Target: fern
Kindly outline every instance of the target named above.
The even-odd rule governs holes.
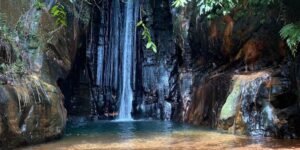
[[[293,56],[295,57],[297,52],[297,50],[300,40],[300,22],[296,23],[293,23],[285,25],[280,31],[280,34],[283,39],[286,39],[287,44],[290,49]]]
[[[145,22],[141,21],[137,23],[137,24],[138,27],[142,27],[143,28],[143,32],[142,33],[143,39],[147,41],[146,46],[147,49],[151,49],[154,53],[157,53],[157,47],[156,45],[152,40],[151,36],[150,31],[144,23]]]
[[[54,17],[56,18],[56,25],[59,26],[67,26],[67,16],[66,11],[63,5],[59,4],[55,4],[50,10],[50,14]]]

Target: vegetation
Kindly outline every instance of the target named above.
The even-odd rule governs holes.
[[[55,22],[57,26],[62,26],[66,27],[67,25],[67,14],[65,9],[63,5],[59,3],[57,3],[50,9],[50,13],[56,20],[56,22]],[[34,4],[34,6],[37,10],[41,10],[42,9],[46,6],[44,2],[40,0],[36,0]],[[74,3],[72,2],[74,1],[70,0],[71,3]],[[83,1],[87,2],[86,0]]]
[[[0,14],[0,45],[2,53],[6,55],[1,56],[0,68],[0,72],[5,75],[8,76],[17,76],[15,75],[21,76],[26,72],[25,65],[25,64],[20,56],[20,50],[13,48],[14,43],[16,42],[16,33],[12,30],[6,25],[5,17],[2,17],[5,15]],[[13,55],[17,55],[17,56],[15,60],[12,60]]]
[[[155,53],[157,53],[157,47],[156,45],[152,40],[151,36],[150,31],[144,23],[145,22],[142,21],[138,22],[137,26],[140,27],[142,27],[143,31],[142,34],[144,41],[145,39],[147,43],[146,44],[146,48],[151,50]]]
[[[265,17],[266,13],[265,13],[263,8],[267,8],[276,5],[274,6],[279,6],[280,1],[278,0],[196,0],[200,15],[206,15],[207,18],[210,19],[220,16],[228,14],[232,12],[236,13],[234,17],[237,18],[241,17],[246,15],[246,13],[255,13],[260,15],[261,16]],[[282,38],[286,40],[286,42],[290,49],[293,56],[295,56],[297,52],[297,50],[300,40],[300,24],[299,22],[297,23],[291,23],[286,25],[281,29],[280,34]],[[189,2],[191,2],[191,0],[176,0],[172,3],[174,7],[183,7]],[[262,23],[264,19],[265,18],[262,18]]]
[[[67,26],[67,14],[65,9],[64,6],[58,3],[56,4],[51,8],[50,13],[52,16],[56,18],[56,25],[59,26]]]
[[[250,9],[255,7],[259,7],[259,8],[273,4],[277,0],[196,0],[197,6],[198,6],[200,15],[206,14],[207,15],[224,15],[228,14],[234,10],[235,9]],[[176,7],[183,7],[189,2],[191,2],[191,0],[176,0],[173,2],[173,6]]]
[[[294,23],[288,24],[283,27],[280,32],[281,37],[285,39],[286,39],[287,44],[289,47],[293,56],[295,57],[296,55],[298,46],[300,42],[300,23],[298,22],[299,23]]]
[[[34,7],[38,10],[40,10],[45,7],[45,3],[40,0],[36,0],[34,4]]]
[[[189,2],[186,0],[175,0],[172,5],[172,6],[177,7],[183,7]]]

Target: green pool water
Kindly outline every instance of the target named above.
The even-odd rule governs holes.
[[[238,136],[229,134],[224,134],[216,131],[198,127],[166,121],[138,121],[128,122],[106,121],[102,121],[100,122],[92,122],[69,125],[66,130],[65,135],[62,139],[53,142],[22,148],[20,149],[29,150],[87,150],[110,149],[201,149],[205,150],[210,149],[296,149],[300,148],[300,140],[282,140],[270,138]]]

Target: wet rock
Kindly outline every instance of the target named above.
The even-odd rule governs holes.
[[[28,83],[31,88],[27,89],[26,85],[18,85],[10,86],[6,85],[1,87],[2,102],[1,102],[4,107],[1,113],[1,118],[5,116],[6,119],[1,119],[1,125],[2,133],[6,134],[0,136],[3,137],[2,142],[5,142],[8,147],[12,147],[21,143],[35,143],[43,141],[49,139],[55,138],[61,135],[65,126],[66,120],[66,112],[62,101],[63,97],[60,93],[60,90],[56,87],[43,82],[42,90],[41,87],[34,85],[30,85],[29,81],[23,81]],[[37,94],[43,91],[46,92],[42,95]],[[3,131],[3,124],[7,127]]]
[[[240,85],[241,87],[240,82],[242,81],[233,81],[236,83],[233,83],[233,88],[231,92],[227,98],[225,103],[222,108],[220,116],[221,121],[222,120],[226,120],[230,118],[235,116],[238,110],[237,106],[239,105],[240,101],[241,94]]]
[[[78,35],[85,31],[86,24],[81,24],[82,20],[77,20],[78,24],[70,24],[67,29],[62,27],[58,28],[55,24],[55,19],[51,16],[46,8],[37,11],[33,6],[33,2],[3,0],[5,1],[1,1],[0,10],[1,14],[10,15],[9,19],[6,25],[10,28],[5,34],[13,38],[6,38],[5,45],[10,45],[0,49],[6,52],[12,51],[11,56],[14,57],[13,61],[7,62],[9,71],[1,71],[1,77],[4,81],[0,88],[0,138],[0,149],[12,148],[16,146],[42,142],[60,137],[63,133],[66,123],[66,111],[64,107],[64,97],[56,82],[61,78],[65,78],[70,69],[76,53],[77,49],[82,43],[78,42]],[[74,17],[73,6],[66,2],[62,2],[68,12],[69,16],[68,20],[73,21]],[[83,27],[79,30],[79,24]]]
[[[285,136],[294,138],[297,134],[292,135],[296,132],[291,127],[295,124],[291,122],[293,121],[288,121],[288,118],[295,115],[300,110],[293,106],[296,104],[288,102],[280,104],[281,108],[277,107],[280,105],[272,105],[277,103],[276,96],[280,95],[283,93],[289,97],[290,93],[286,88],[285,82],[278,82],[286,80],[286,78],[280,78],[272,77],[272,72],[265,72],[263,71],[254,73],[241,75],[234,75],[233,78],[232,89],[230,93],[227,98],[226,103],[222,107],[220,117],[220,121],[219,128],[226,131],[230,133],[245,133],[250,135],[261,136],[270,136],[285,137]],[[271,85],[278,86],[278,88],[283,90],[273,90]],[[295,102],[296,97],[291,97]],[[285,105],[290,107],[286,108]]]
[[[189,105],[186,116],[184,118],[185,121],[196,125],[202,125],[209,126],[214,128],[218,126],[219,119],[218,118],[220,115],[221,109],[223,105],[225,102],[227,94],[229,90],[231,75],[229,74],[222,74],[212,78],[207,81],[203,81],[200,85],[199,83],[194,85],[193,90],[192,100]]]
[[[245,17],[238,17],[233,13],[224,17],[217,17],[212,20],[206,20],[204,16],[200,16],[198,11],[194,11],[195,4],[190,3],[185,7],[171,11],[174,18],[173,22],[175,34],[178,63],[179,68],[177,73],[180,78],[182,68],[188,68],[191,63],[192,75],[191,84],[189,84],[193,89],[191,93],[192,98],[190,99],[181,92],[173,112],[177,118],[183,117],[185,122],[200,125],[207,125],[212,127],[216,127],[227,132],[245,134],[265,136],[290,137],[294,137],[295,133],[294,127],[299,109],[296,109],[299,104],[299,85],[299,54],[294,67],[289,59],[288,50],[286,46],[278,35],[278,32],[281,27],[281,23],[271,18],[277,17],[275,13],[268,13],[268,18],[262,22],[260,16],[250,14]],[[264,71],[268,73],[268,77],[264,77]],[[178,78],[179,84],[184,79]],[[191,54],[191,59],[185,59]],[[270,12],[275,11],[270,8]],[[290,117],[294,119],[289,120]],[[296,17],[290,13],[290,15]]]
[[[2,121],[2,116],[0,116],[0,135],[2,135],[4,130],[4,127]]]
[[[171,88],[176,82],[172,82],[172,71],[176,63],[174,63],[175,52],[174,43],[171,42],[173,38],[171,15],[169,2],[166,0],[159,1],[159,0],[152,1],[148,0],[142,3],[143,7],[147,13],[143,14],[143,17],[148,27],[150,28],[153,39],[157,45],[158,51],[157,55],[150,50],[145,48],[145,41],[141,39],[139,40],[140,44],[138,48],[141,50],[141,54],[139,57],[144,58],[137,62],[139,69],[141,70],[137,70],[137,74],[140,71],[142,78],[140,83],[136,82],[136,90],[141,90],[137,88],[139,87],[143,89],[142,94],[137,97],[136,100],[141,100],[139,104],[145,106],[139,106],[146,108],[143,113],[148,117],[165,120],[169,120],[171,118],[171,114],[170,110],[173,106],[173,100],[169,99],[169,96],[172,90]],[[138,34],[141,35],[141,30]],[[141,77],[136,76],[137,79]]]

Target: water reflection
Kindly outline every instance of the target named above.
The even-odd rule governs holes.
[[[84,124],[73,126],[69,126],[66,131],[66,136],[60,140],[55,142],[24,148],[27,150],[46,150],[50,149],[65,150],[110,149],[206,149],[277,149],[285,148],[289,149],[300,148],[300,140],[280,140],[269,138],[250,138],[243,136],[238,136],[227,134],[223,134],[212,130],[186,125],[169,122],[153,121],[118,122],[106,122],[97,122]]]
[[[119,129],[121,130],[117,133],[119,135],[120,139],[127,140],[125,139],[130,139],[135,137],[134,130],[138,127],[136,127],[134,122],[122,122],[117,124]]]

